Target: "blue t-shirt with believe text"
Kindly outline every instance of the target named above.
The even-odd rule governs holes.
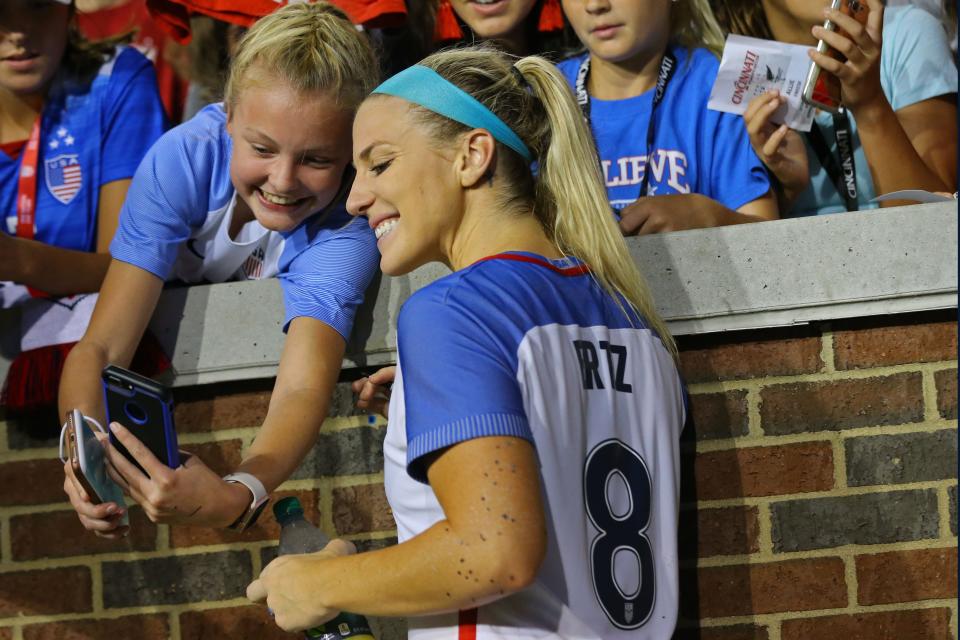
[[[752,149],[741,117],[706,109],[709,96],[719,65],[717,58],[707,49],[689,50],[681,46],[671,46],[677,65],[654,117],[654,149],[648,163],[647,134],[653,103],[654,88],[638,96],[620,100],[590,99],[590,123],[600,158],[610,204],[617,210],[636,202],[646,166],[651,171],[647,196],[696,193],[709,197],[734,210],[767,194],[770,188],[769,177],[761,162]],[[559,69],[575,89],[577,73],[587,53],[560,62]]]

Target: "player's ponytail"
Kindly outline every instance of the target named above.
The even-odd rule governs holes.
[[[498,142],[499,160],[496,173],[507,184],[501,189],[503,209],[532,208],[541,225],[562,252],[582,260],[602,287],[617,299],[644,316],[671,353],[676,353],[675,344],[655,308],[646,283],[629,253],[609,207],[591,135],[566,82],[554,65],[539,56],[529,56],[518,60],[494,49],[481,46],[436,53],[419,63],[431,69],[481,102],[513,130],[531,151],[535,161],[534,167],[518,153]],[[417,117],[441,140],[450,140],[467,129],[463,125],[420,107]]]

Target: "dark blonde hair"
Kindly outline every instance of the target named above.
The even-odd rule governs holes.
[[[727,33],[771,40],[775,39],[770,28],[763,6],[759,0],[713,0],[714,13],[721,29]]]
[[[646,318],[671,353],[676,353],[675,345],[664,323],[656,311],[646,284],[630,254],[610,211],[591,135],[565,80],[555,66],[541,56],[529,56],[518,60],[488,45],[444,51],[430,56],[421,63],[478,100],[512,129],[529,148],[537,163],[537,176],[533,174],[530,164],[516,152],[498,142],[497,175],[503,175],[502,208],[507,211],[517,211],[532,204],[533,212],[543,229],[564,254],[577,257],[589,266],[592,274],[606,291]],[[441,146],[469,131],[468,127],[421,107],[414,107],[414,117]]]
[[[118,46],[129,43],[135,35],[133,31],[100,40],[92,41],[83,36],[76,24],[75,8],[71,4],[70,11],[70,23],[68,29],[68,38],[60,66],[73,78],[88,82],[98,71],[103,64],[115,54]]]
[[[228,109],[235,105],[249,78],[249,71],[254,67],[284,80],[298,93],[327,92],[343,108],[356,109],[378,81],[378,63],[367,36],[358,31],[342,11],[328,2],[288,4],[256,22],[240,41],[233,59],[224,92]]]
[[[673,41],[689,49],[703,47],[708,49],[718,56],[722,53],[724,42],[724,34],[718,23],[710,4],[709,0],[675,0],[671,5],[671,24],[670,31]],[[760,0],[752,0],[758,7]]]

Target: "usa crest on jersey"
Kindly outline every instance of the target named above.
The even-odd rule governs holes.
[[[82,169],[78,154],[72,153],[63,153],[45,160],[45,179],[48,190],[58,201],[65,205],[70,203],[78,193],[82,185]],[[60,126],[51,136],[47,144],[49,154],[61,150],[71,150],[77,140],[66,127]]]
[[[45,179],[48,190],[58,201],[65,205],[70,203],[78,193],[82,185],[82,169],[78,154],[62,154],[53,158],[45,160]]]

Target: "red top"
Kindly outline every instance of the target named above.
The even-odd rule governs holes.
[[[153,63],[156,70],[159,92],[167,115],[171,122],[177,123],[181,122],[187,91],[187,82],[179,77],[164,56],[164,50],[171,38],[151,15],[147,9],[146,0],[129,0],[118,5],[90,13],[77,13],[76,17],[79,30],[87,39],[95,41],[134,32],[133,45]]]
[[[190,38],[190,29],[189,18],[191,14],[203,14],[228,23],[248,27],[259,18],[271,13],[280,6],[287,4],[287,0],[147,0],[150,10],[154,17],[173,38],[180,42],[188,42]],[[406,5],[404,0],[332,0],[332,3],[341,8],[354,23],[370,28],[397,26],[403,24],[406,18]]]
[[[19,156],[27,143],[27,139],[4,143],[0,143],[0,151],[2,151],[12,159],[16,160]]]

